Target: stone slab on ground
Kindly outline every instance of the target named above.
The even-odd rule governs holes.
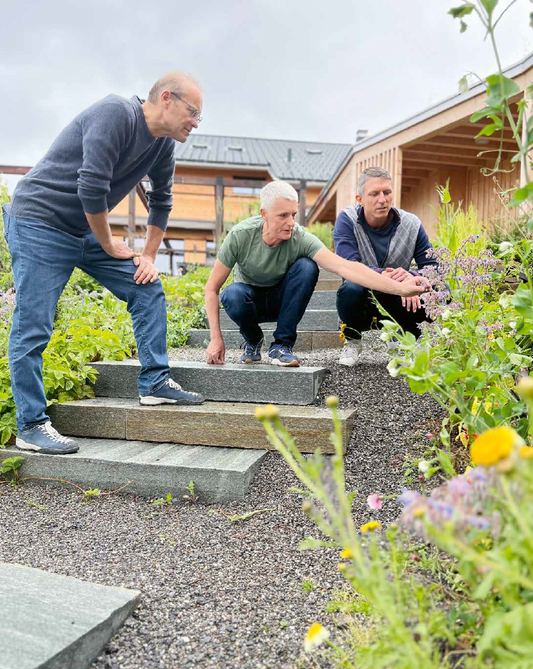
[[[4,669],[87,669],[93,662],[139,602],[140,591],[94,584],[71,577],[46,572],[42,570],[11,563],[0,563],[0,637],[3,641],[0,653],[0,666]]]
[[[339,331],[299,331],[297,340],[294,349],[295,352],[312,350],[341,348],[342,342],[339,336]],[[206,348],[209,344],[210,338],[209,330],[201,329],[190,330],[187,346]],[[225,345],[227,349],[235,349],[239,348],[243,340],[238,330],[222,330]],[[263,329],[265,339],[265,343],[263,349],[263,361],[268,362],[268,350],[274,339],[273,334],[274,330],[270,329]]]
[[[239,364],[209,365],[205,362],[183,361],[176,360],[170,363],[172,378],[188,390],[199,392],[208,400],[222,401],[308,405],[314,402],[327,369],[320,367],[283,368],[268,364]],[[92,363],[99,373],[95,385],[96,396],[128,398],[138,398],[137,379],[141,365],[135,360],[126,360],[119,362]],[[96,436],[110,436],[121,438],[118,434],[108,434],[107,430],[112,429],[114,419],[111,415],[105,426],[105,432]]]
[[[14,449],[0,450],[0,462],[7,457],[22,456],[24,460],[21,470],[21,476],[29,476],[66,479],[85,488],[97,488],[103,491],[115,490],[129,483],[121,492],[148,497],[163,497],[170,493],[177,499],[181,499],[190,481],[194,481],[195,493],[203,503],[223,503],[243,499],[266,454],[266,450],[227,448],[125,440],[81,438],[79,453],[66,455],[45,455]]]
[[[339,327],[339,319],[336,309],[315,309],[307,309],[302,318],[299,324],[302,330],[325,331],[336,331]],[[235,324],[222,308],[220,311],[220,327],[224,330],[238,330],[237,324]],[[276,329],[276,323],[272,322],[266,322],[261,325],[268,329]]]
[[[132,399],[100,398],[57,404],[48,409],[55,428],[62,434],[83,437],[101,437],[105,427],[113,432],[112,438],[143,441],[259,449],[273,449],[266,436],[263,426],[255,417],[255,408],[254,404],[208,402],[197,406],[144,406]],[[331,412],[325,408],[313,406],[297,406],[279,405],[281,419],[302,452],[314,452],[317,447],[325,453],[334,452],[329,437],[332,427]],[[339,410],[343,436],[343,449],[345,449],[351,434],[355,412],[351,409]]]

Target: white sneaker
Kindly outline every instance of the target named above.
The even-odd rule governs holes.
[[[339,364],[347,366],[353,366],[356,364],[359,357],[362,351],[362,340],[345,340],[344,344],[342,348],[341,353],[339,360]]]

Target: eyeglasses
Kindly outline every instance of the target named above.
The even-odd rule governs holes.
[[[178,94],[174,92],[170,92],[173,96],[182,101],[186,105],[187,109],[193,120],[195,120],[199,125],[203,119],[200,111],[192,106],[188,103]]]

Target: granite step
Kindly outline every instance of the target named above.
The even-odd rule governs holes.
[[[234,448],[273,449],[266,436],[263,426],[255,417],[255,404],[207,402],[203,405],[189,406],[164,405],[160,406],[144,406],[131,399],[97,397],[92,399],[63,403],[49,407],[49,412],[53,425],[60,433],[78,437],[83,437],[215,446]],[[329,437],[332,427],[331,412],[325,408],[313,406],[296,406],[280,405],[281,419],[302,452],[314,452],[318,447],[325,453],[334,452]],[[344,451],[351,435],[355,411],[351,410],[338,410],[343,433]]]
[[[310,310],[336,310],[336,290],[315,290],[311,297],[307,308]]]
[[[320,275],[315,288],[315,292],[326,291],[335,291],[335,293],[341,284],[342,279],[334,274],[330,275],[337,278],[321,278]]]
[[[307,309],[298,325],[302,330],[321,331],[334,331],[338,329],[339,325],[339,319],[336,309],[325,310],[321,309],[317,310]],[[220,311],[220,326],[222,330],[238,329],[238,327],[226,313],[222,308]],[[276,323],[272,322],[266,322],[261,325],[268,329],[276,329]]]
[[[7,457],[22,456],[24,460],[21,470],[21,476],[29,476],[66,479],[83,487],[104,490],[115,490],[129,483],[120,493],[148,497],[164,497],[170,493],[176,500],[181,500],[190,481],[194,482],[195,493],[203,503],[223,503],[243,499],[266,454],[265,450],[214,447],[117,439],[101,439],[79,438],[80,448],[78,453],[66,455],[44,455],[12,448],[0,451],[0,462]]]
[[[139,602],[140,595],[139,591],[90,583],[74,578],[16,564],[0,563],[0,636],[3,640],[0,665],[4,669],[88,669]]]
[[[299,331],[297,340],[293,350],[297,352],[314,350],[319,349],[331,349],[340,348],[342,345],[338,331]],[[194,329],[190,331],[187,346],[207,348],[210,340],[209,330],[201,329]],[[243,340],[238,330],[221,330],[227,350],[239,348]],[[274,339],[273,335],[274,329],[263,329],[265,340],[265,344],[263,350],[263,361],[267,362],[267,351]]]
[[[268,364],[239,364],[209,365],[205,362],[171,361],[171,377],[185,388],[203,394],[207,400],[221,401],[307,405],[314,402],[326,372],[326,368],[312,367],[284,368]],[[111,362],[91,363],[99,373],[95,385],[96,396],[123,398],[138,398],[137,379],[140,368],[139,362],[135,360],[127,360],[120,362]],[[266,363],[268,356],[264,354]]]

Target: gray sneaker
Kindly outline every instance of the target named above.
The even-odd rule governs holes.
[[[184,390],[179,384],[169,377],[150,395],[146,396],[139,396],[140,405],[145,405],[152,406],[164,404],[189,405],[198,405],[203,403],[205,399],[201,394]]]
[[[79,451],[79,443],[68,437],[63,436],[56,431],[52,426],[51,421],[47,422],[19,433],[16,439],[16,447],[21,450],[26,450],[38,452],[44,454],[70,454]]]

